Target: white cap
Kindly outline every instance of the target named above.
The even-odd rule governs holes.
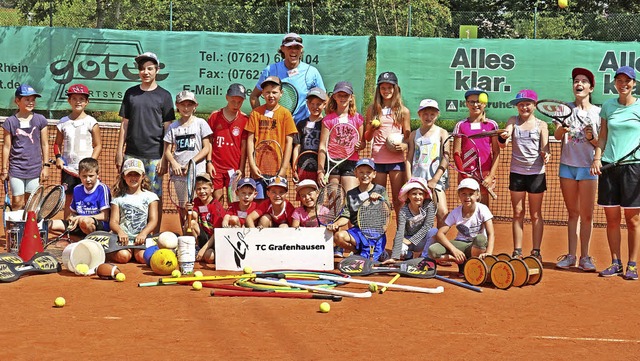
[[[418,111],[422,111],[421,110],[429,107],[437,109],[439,112],[439,107],[437,101],[436,101],[432,99],[424,99],[420,102],[419,106]]]
[[[459,190],[465,188],[470,189],[475,191],[479,191],[480,190],[480,186],[476,180],[472,178],[464,178],[459,184],[457,188]]]
[[[316,190],[318,190],[318,186],[317,186],[316,182],[310,179],[305,179],[301,181],[296,185],[296,192],[300,191],[302,188],[309,187],[313,188]]]

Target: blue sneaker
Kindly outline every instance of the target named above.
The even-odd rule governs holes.
[[[334,255],[335,257],[344,258],[344,249],[336,246],[335,248],[334,246]]]
[[[638,280],[638,276],[637,265],[632,265],[634,266],[629,265],[628,264],[626,273],[623,276],[624,279],[629,280]]]
[[[599,273],[599,276],[604,277],[610,277],[615,276],[622,275],[623,271],[623,268],[621,264],[613,263],[610,266]]]

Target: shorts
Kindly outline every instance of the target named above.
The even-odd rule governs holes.
[[[483,235],[479,235],[470,242],[455,239],[450,241],[453,246],[464,253],[466,258],[468,259],[472,257],[472,253],[471,251],[474,246],[479,249],[486,250],[488,243],[487,237]],[[436,259],[440,258],[446,254],[450,254],[446,248],[439,242],[434,242],[428,249],[428,254],[430,258]],[[423,256],[425,254],[423,251]]]
[[[356,244],[355,251],[354,253],[363,257],[368,258],[372,256],[375,261],[383,261],[387,259],[388,255],[385,250],[387,240],[386,238],[386,234],[375,240],[370,240],[365,237],[362,232],[358,227],[353,227],[347,230],[347,231],[354,240]],[[373,256],[371,253],[371,247],[373,247]]]
[[[598,205],[605,206],[618,206],[628,208],[636,208],[640,207],[640,163],[633,164],[619,165],[605,171],[600,175],[598,185]]]
[[[201,231],[198,235],[197,239],[196,239],[198,247],[201,248],[208,242],[210,236],[206,234],[207,233],[201,230]]]
[[[214,190],[221,189],[228,187],[230,183],[230,177],[227,169],[217,169],[216,167],[216,174],[214,175],[212,179],[213,187]]]
[[[350,176],[355,177],[355,166],[357,162],[358,161],[349,160],[345,160],[339,165],[335,168],[331,170],[330,175],[337,175],[342,177],[345,176]]]
[[[96,231],[108,231],[110,230],[108,226],[106,225],[104,221],[99,221],[94,218],[93,217],[95,228],[96,226]],[[68,233],[73,236],[84,237],[88,235],[82,231],[80,227],[77,227]],[[62,220],[65,230],[69,225],[69,221],[67,220]]]
[[[375,171],[381,173],[388,173],[392,171],[405,171],[406,166],[405,162],[397,162],[399,163],[380,164],[376,163],[375,166]]]
[[[538,193],[542,193],[547,190],[546,183],[546,174],[542,174],[524,175],[516,173],[511,172],[509,179],[509,190],[516,192],[525,192],[534,194]]]
[[[72,195],[75,187],[76,186],[82,183],[79,177],[75,177],[71,175],[64,171],[61,171],[61,184],[64,186],[65,190],[65,194],[70,195]]]
[[[162,159],[156,159],[140,158],[128,155],[125,155],[124,160],[135,158],[140,160],[143,162],[145,169],[145,174],[150,181],[150,191],[154,192],[158,196],[161,201],[162,199],[162,191],[163,177],[157,174],[156,169],[161,160]]]
[[[560,164],[559,171],[559,178],[565,178],[578,181],[585,180],[597,180],[598,177],[590,174],[590,167],[576,167],[563,164]]]
[[[26,192],[30,194],[34,192],[39,185],[39,178],[33,178],[25,179],[13,177],[9,177],[10,188],[12,196],[23,196]]]

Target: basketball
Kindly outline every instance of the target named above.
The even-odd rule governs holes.
[[[151,257],[150,262],[150,266],[153,272],[159,275],[170,275],[172,271],[176,270],[178,266],[178,262],[177,258],[175,254],[172,250],[168,249],[160,249],[154,253]]]
[[[155,245],[148,248],[144,251],[143,256],[144,259],[146,264],[150,267],[150,261],[153,254],[159,249],[158,245]]]
[[[172,232],[165,231],[167,232],[163,232],[158,236],[157,243],[159,248],[162,249],[174,249],[178,247],[178,237]]]
[[[396,151],[396,146],[402,143],[403,141],[403,135],[400,133],[392,133],[387,137],[386,141],[386,145],[388,149],[392,151]]]

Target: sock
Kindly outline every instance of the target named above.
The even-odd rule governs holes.
[[[514,250],[515,252],[522,253],[522,248],[514,248]]]
[[[634,261],[629,261],[628,264],[628,266],[636,266],[636,262]]]
[[[613,259],[612,262],[613,264],[622,265],[622,264],[621,260],[617,259]]]

